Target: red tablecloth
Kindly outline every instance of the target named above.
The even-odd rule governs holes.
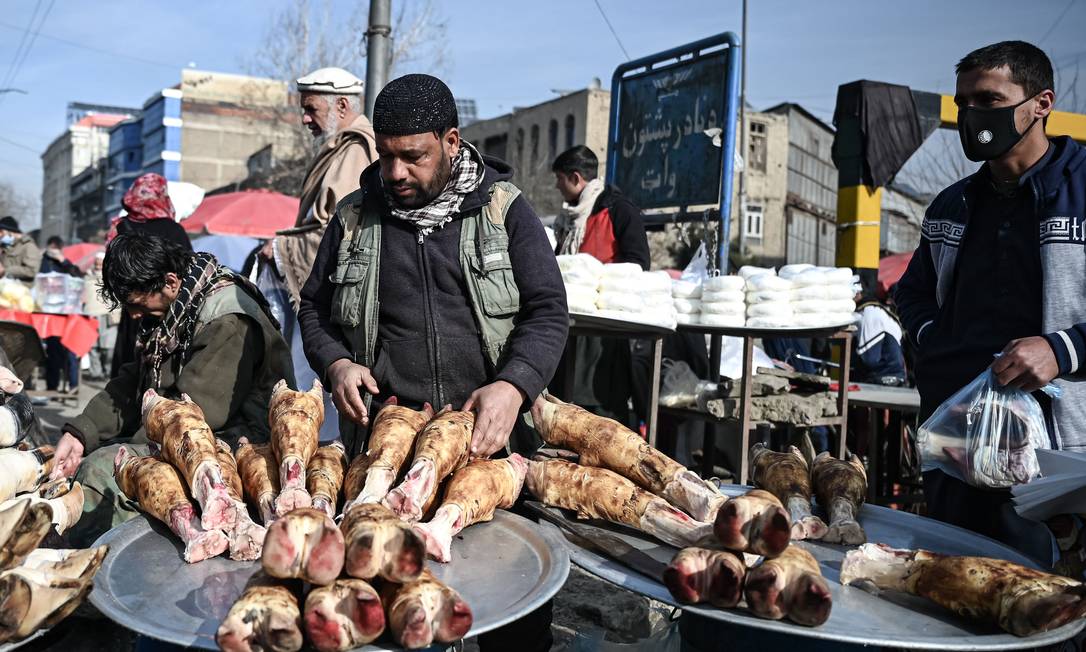
[[[0,309],[0,320],[13,321],[33,326],[42,340],[48,337],[60,337],[62,345],[79,357],[86,355],[97,341],[99,325],[97,318],[77,314],[69,315],[42,313],[31,313],[7,309]]]

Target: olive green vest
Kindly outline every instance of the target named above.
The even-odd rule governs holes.
[[[509,240],[504,221],[510,207],[521,191],[509,182],[499,181],[490,188],[490,202],[461,219],[460,260],[475,320],[480,330],[483,347],[492,368],[496,369],[520,307],[520,294],[515,281],[509,254]],[[343,227],[343,236],[330,279],[335,286],[331,309],[331,322],[341,327],[357,364],[373,369],[378,329],[381,234],[380,204],[372,197],[367,197],[364,189],[358,189],[339,202],[336,214]],[[356,424],[341,416],[340,433],[350,455],[360,451],[362,440]],[[366,395],[364,399],[368,408],[373,397]]]

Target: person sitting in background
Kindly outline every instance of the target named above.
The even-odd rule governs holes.
[[[31,285],[41,266],[42,254],[36,242],[31,238],[23,233],[18,222],[11,216],[0,217],[0,269],[4,277],[18,280]]]
[[[47,245],[41,260],[41,264],[39,269],[39,273],[60,273],[78,278],[82,278],[84,274],[77,266],[66,258],[63,252],[64,242],[59,236],[52,236],[47,241]]]
[[[90,376],[103,380],[109,377],[108,366],[117,338],[118,325],[121,319],[121,310],[112,309],[101,297],[100,291],[103,280],[102,271],[106,252],[102,251],[95,255],[93,268],[86,274],[84,288],[84,313],[97,318],[99,323],[98,339],[90,354]]]
[[[113,221],[117,234],[134,233],[159,237],[174,243],[191,252],[192,246],[187,234],[175,218],[175,210],[168,194],[168,185],[165,178],[157,174],[145,174],[135,180],[122,199],[122,205],[127,214]],[[117,377],[124,365],[136,359],[135,349],[138,327],[135,321],[127,311],[123,311],[118,327],[110,373],[111,378]]]
[[[242,434],[257,442],[268,436],[267,416],[272,388],[282,378],[295,387],[289,350],[259,291],[243,278],[219,264],[212,254],[190,252],[180,245],[155,236],[128,233],[117,236],[108,246],[104,262],[102,295],[111,305],[124,308],[139,325],[138,360],[130,363],[87,404],[82,413],[65,424],[55,454],[53,478],[76,476],[85,489],[84,515],[70,533],[73,544],[87,546],[103,532],[135,515],[113,480],[113,460],[120,443],[130,444],[141,455],[149,451],[141,413],[142,396],[148,388],[175,398],[187,393],[201,408],[212,431],[233,446]]]
[[[45,337],[46,355],[46,390],[57,391],[60,387],[62,375],[67,375],[68,392],[74,394],[78,392],[80,359],[61,343],[61,336]],[[48,239],[45,254],[41,257],[40,274],[58,273],[81,279],[83,273],[76,265],[66,259],[63,253],[64,242],[59,236],[53,236]]]
[[[858,292],[855,299],[859,318],[855,339],[857,358],[854,365],[855,381],[891,386],[901,386],[905,384],[906,376],[905,361],[902,345],[903,331],[899,320],[889,307],[873,296]]]

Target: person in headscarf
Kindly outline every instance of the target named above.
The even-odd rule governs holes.
[[[104,261],[102,295],[112,306],[121,308],[139,323],[135,361],[129,363],[86,405],[81,414],[64,424],[54,459],[53,478],[76,476],[85,490],[84,515],[70,536],[76,545],[87,546],[103,532],[136,514],[113,480],[112,463],[121,442],[146,455],[148,440],[141,419],[142,396],[149,388],[174,399],[186,393],[202,410],[208,425],[217,436],[233,446],[242,434],[254,442],[268,439],[268,407],[273,386],[282,379],[295,386],[289,350],[260,291],[206,253],[194,253],[160,237],[123,233],[109,243]]]
[[[121,200],[125,214],[115,219],[112,225],[110,239],[124,233],[134,233],[159,237],[171,242],[190,252],[193,250],[188,234],[176,220],[175,210],[168,194],[167,180],[159,174],[148,173],[137,178]],[[123,310],[117,332],[110,373],[111,378],[116,378],[124,365],[135,360],[136,337],[138,328],[135,321]]]

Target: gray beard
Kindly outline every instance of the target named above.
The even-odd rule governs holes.
[[[336,137],[340,131],[341,126],[338,118],[333,116],[329,118],[330,123],[327,128],[319,135],[315,136],[315,143],[318,149],[322,148]]]

